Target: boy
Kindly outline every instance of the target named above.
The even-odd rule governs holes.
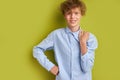
[[[86,7],[84,3],[80,0],[65,0],[61,5],[61,10],[63,14],[67,24],[67,27],[65,28],[58,29],[50,33],[41,43],[34,47],[33,51],[33,55],[43,67],[49,71],[56,76],[56,80],[92,80],[91,73],[92,68],[94,63],[94,54],[95,50],[97,47],[97,41],[94,35],[88,32],[81,30],[81,26],[79,24],[81,19],[84,14],[85,16]],[[50,61],[44,53],[44,51],[49,50],[52,49],[54,50],[55,58],[57,65],[56,65]]]

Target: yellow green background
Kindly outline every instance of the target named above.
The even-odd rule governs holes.
[[[63,0],[1,0],[0,3],[0,80],[54,80],[54,76],[46,70],[41,66],[38,63],[33,57],[32,54],[32,50],[33,46],[37,45],[40,41],[46,37],[49,33],[55,29],[60,28],[66,26],[62,16],[59,10],[59,6],[62,1],[65,1]],[[119,37],[120,31],[120,0],[82,0],[86,3],[87,7],[87,12],[86,16],[84,16],[81,22],[81,25],[84,30],[89,31],[96,35],[97,39],[98,39],[99,45],[98,49],[96,51],[96,55],[95,64],[93,70],[93,80],[120,80],[120,35]],[[50,60],[54,62],[53,55],[53,51],[48,52],[47,50],[46,54]]]

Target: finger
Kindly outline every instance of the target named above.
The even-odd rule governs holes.
[[[89,32],[86,32],[86,35],[89,36]]]
[[[83,35],[86,35],[86,31],[83,31]]]
[[[79,34],[79,38],[80,38],[82,33],[81,32],[80,30]]]
[[[78,35],[79,38],[81,34],[81,30]]]
[[[88,32],[86,32],[87,41],[89,38],[90,33]]]
[[[56,71],[55,69],[56,73],[56,75],[57,75],[59,71],[58,67],[56,67]]]
[[[89,32],[85,31],[84,31],[83,35],[88,36],[89,36]]]
[[[81,37],[83,35],[83,31],[81,31],[80,33]]]
[[[59,71],[57,71],[56,75],[60,74],[59,73]]]

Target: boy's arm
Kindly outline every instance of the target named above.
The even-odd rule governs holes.
[[[44,51],[48,50],[53,49],[54,42],[53,44],[54,40],[54,33],[53,32],[46,37],[48,38],[46,38],[39,44],[33,48],[33,54],[34,58],[36,58],[39,63],[46,69],[49,71],[53,68],[52,67],[56,66],[47,58],[47,57],[44,53]]]
[[[98,44],[96,39],[94,35],[87,32],[83,32],[79,34],[80,43],[81,55],[81,67],[84,73],[85,72],[90,71],[92,68],[94,64],[94,54],[96,47],[97,49],[97,44]]]
[[[80,48],[82,55],[86,54],[87,50],[88,50],[87,47],[87,42],[89,38],[89,32],[81,31],[79,35],[80,47]]]

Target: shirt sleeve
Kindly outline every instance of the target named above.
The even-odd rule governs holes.
[[[46,38],[40,43],[36,46],[34,46],[33,51],[33,57],[37,59],[37,60],[43,67],[49,71],[51,70],[51,69],[54,65],[47,57],[44,53],[44,51],[53,49],[54,42],[53,44],[54,40],[53,42],[54,38],[54,33],[53,32],[51,33],[46,37],[48,38]]]
[[[94,64],[95,54],[94,55],[95,51],[95,50],[98,46],[98,43],[96,37],[92,34],[90,32],[90,36],[88,41],[87,42],[87,49],[88,49],[86,53],[87,54],[81,55],[81,67],[83,72],[86,72],[91,70]]]

